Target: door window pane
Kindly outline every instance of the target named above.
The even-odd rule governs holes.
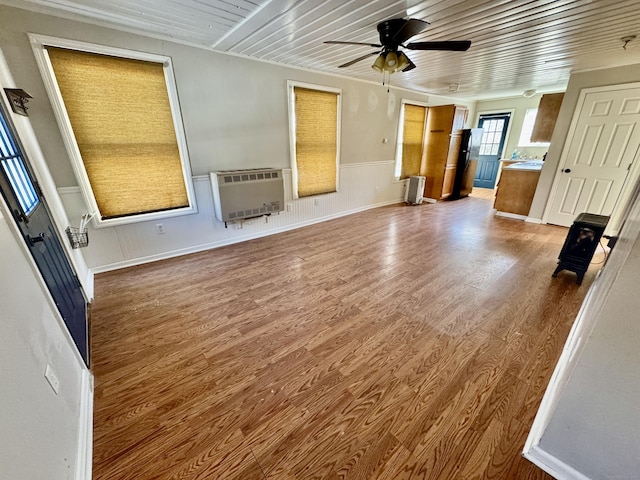
[[[24,214],[28,215],[34,210],[38,203],[38,197],[34,186],[27,172],[18,149],[8,128],[3,115],[0,115],[0,162],[3,171],[11,186],[13,191]]]
[[[482,125],[483,133],[482,142],[480,148],[480,155],[498,155],[500,142],[505,124],[505,119],[492,119],[490,120],[485,120]]]

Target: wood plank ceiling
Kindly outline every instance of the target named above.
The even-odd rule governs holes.
[[[564,90],[571,71],[640,63],[640,8],[637,0],[449,0],[442,1],[358,0],[109,0],[0,0],[4,4],[201,46],[207,48],[277,63],[377,82],[383,81],[381,75],[370,68],[375,56],[347,68],[336,68],[341,64],[375,49],[362,46],[324,45],[324,40],[334,40],[378,43],[377,24],[382,20],[401,17],[420,18],[432,24],[411,41],[448,40],[472,40],[471,50],[464,52],[407,52],[418,68],[409,72],[394,74],[391,80],[393,85],[424,92],[471,99],[496,98],[523,94],[523,90],[534,89],[540,92]],[[621,37],[639,35],[624,49]]]

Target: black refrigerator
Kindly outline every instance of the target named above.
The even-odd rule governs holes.
[[[472,189],[482,140],[483,128],[476,128],[472,129],[462,129],[461,142],[457,160],[457,166],[452,193],[449,198],[453,200],[468,196]]]

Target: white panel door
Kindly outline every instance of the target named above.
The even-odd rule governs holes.
[[[547,222],[564,226],[570,226],[578,215],[583,212],[604,215],[611,215],[619,197],[630,168],[640,145],[640,88],[631,88],[592,92],[582,96],[582,105],[577,107],[576,116],[561,160],[562,166],[551,201]]]

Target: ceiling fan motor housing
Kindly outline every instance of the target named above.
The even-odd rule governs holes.
[[[396,51],[402,42],[394,39],[402,27],[406,24],[406,20],[402,19],[391,19],[386,21],[382,22],[377,25],[377,29],[379,33],[380,42],[383,46],[385,51]]]

